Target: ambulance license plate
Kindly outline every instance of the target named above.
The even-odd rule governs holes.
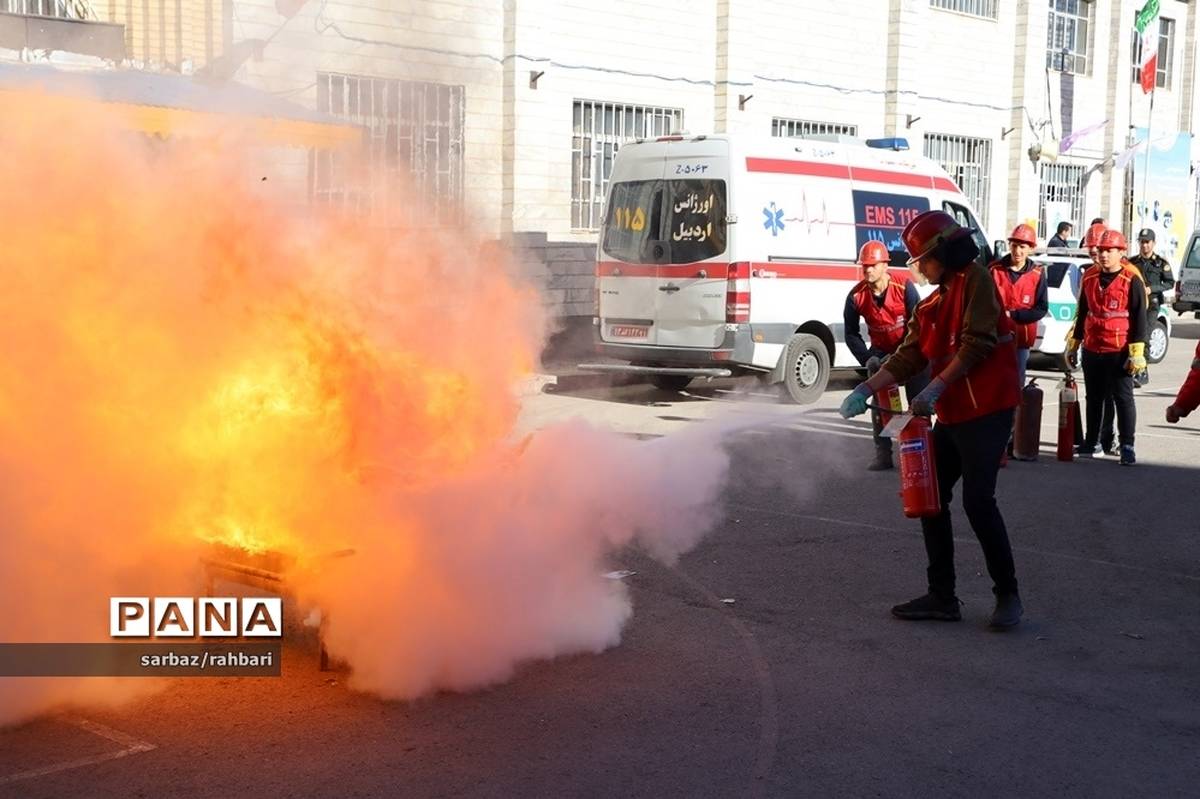
[[[609,332],[611,337],[618,338],[644,339],[649,337],[649,327],[636,325],[611,325]]]

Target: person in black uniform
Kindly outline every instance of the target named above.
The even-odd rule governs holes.
[[[1128,260],[1139,270],[1149,295],[1147,305],[1148,329],[1152,327],[1158,316],[1159,310],[1164,301],[1164,293],[1174,287],[1174,277],[1169,262],[1154,251],[1156,238],[1154,230],[1150,228],[1144,228],[1139,233],[1139,254]],[[1148,371],[1144,371],[1137,379],[1138,384],[1144,385],[1149,382]]]

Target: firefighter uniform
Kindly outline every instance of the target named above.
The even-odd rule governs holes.
[[[1041,267],[1026,259],[1017,270],[1013,268],[1014,260],[1010,253],[990,265],[992,277],[999,292],[1003,310],[1016,325],[1016,343],[1018,362],[1018,386],[1023,387],[1029,353],[1036,340],[1038,323],[1048,312],[1048,294],[1044,273]],[[1024,244],[1031,248],[1036,246],[1036,237],[1032,228],[1025,224],[1018,224],[1009,237],[1010,246]]]
[[[964,511],[982,547],[997,602],[991,625],[999,630],[1018,624],[1022,611],[1011,547],[1003,518],[994,497],[997,479],[1018,399],[1017,370],[1013,322],[1002,312],[998,290],[987,269],[973,259],[979,254],[970,232],[942,211],[928,211],[916,217],[901,234],[906,247],[923,269],[931,262],[931,279],[939,288],[917,307],[906,338],[876,376],[860,386],[842,403],[843,416],[860,412],[862,398],[890,384],[907,380],[928,367],[934,379],[911,403],[915,412],[926,412],[930,404],[938,417],[931,435],[942,511],[921,521],[928,561],[928,594],[892,608],[893,616],[904,619],[959,620],[950,505],[954,489],[961,479]]]
[[[1135,463],[1134,453],[1136,412],[1133,395],[1133,375],[1143,367],[1146,323],[1146,293],[1140,274],[1122,258],[1121,268],[1108,273],[1098,266],[1088,269],[1082,280],[1076,321],[1069,347],[1072,354],[1081,344],[1086,400],[1086,431],[1079,452],[1082,457],[1092,457],[1099,437],[1103,404],[1110,398],[1115,403],[1118,435],[1121,448],[1121,464],[1128,465]],[[1118,231],[1108,230],[1101,239],[1100,250],[1125,250],[1125,237]]]
[[[1167,410],[1167,421],[1171,423],[1177,422],[1179,418],[1187,416],[1200,405],[1200,343],[1198,343],[1190,370],[1173,403]]]
[[[861,366],[867,367],[869,374],[873,374],[882,360],[892,353],[904,339],[908,322],[919,300],[919,295],[912,281],[890,280],[884,271],[883,279],[887,282],[878,294],[868,279],[861,280],[848,293],[843,310],[844,336],[847,345]],[[872,411],[872,426],[875,455],[867,469],[883,470],[892,468],[892,441],[880,435],[884,421],[879,411]],[[882,265],[885,269],[891,256],[881,242],[869,241],[860,249],[859,262],[865,269]],[[924,386],[919,378],[905,386],[910,399]],[[866,322],[870,344],[865,343],[860,330],[860,320]]]

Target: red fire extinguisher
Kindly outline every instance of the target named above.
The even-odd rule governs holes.
[[[879,410],[881,426],[886,426],[890,421],[893,413],[899,414],[903,412],[903,407],[899,385],[892,385],[879,391],[875,395],[875,400]]]
[[[900,495],[905,516],[909,518],[929,517],[938,515],[942,510],[937,480],[930,419],[922,416],[914,416],[899,434],[899,466],[901,485]]]
[[[1071,373],[1067,372],[1060,387],[1059,396],[1059,413],[1057,447],[1057,460],[1069,462],[1074,459],[1076,432],[1076,423],[1079,416],[1078,403],[1078,391],[1076,382]]]
[[[1043,405],[1043,392],[1036,382],[1037,378],[1033,377],[1021,392],[1020,402],[1017,408],[1014,435],[1014,456],[1017,460],[1034,461],[1038,456]]]

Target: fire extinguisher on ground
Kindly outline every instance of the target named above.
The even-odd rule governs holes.
[[[899,466],[903,512],[907,518],[930,517],[942,512],[932,437],[932,426],[929,417],[914,416],[899,434]]]
[[[1059,414],[1057,448],[1057,460],[1070,462],[1074,459],[1075,445],[1078,432],[1077,425],[1079,421],[1079,408],[1077,384],[1071,372],[1067,371],[1060,386],[1059,395]]]
[[[1036,385],[1036,377],[1030,379],[1027,385],[1023,388],[1016,414],[1013,455],[1015,459],[1023,461],[1037,461],[1040,444],[1040,433],[1043,405],[1043,391]]]

